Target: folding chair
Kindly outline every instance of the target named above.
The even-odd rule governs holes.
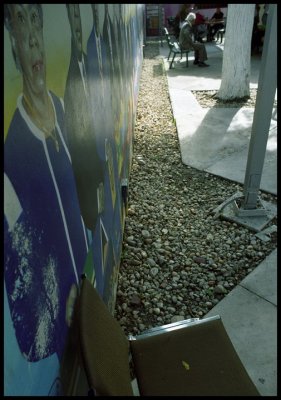
[[[182,59],[182,54],[185,53],[186,55],[186,67],[188,67],[188,51],[184,50],[181,49],[178,43],[174,42],[169,44],[170,49],[170,53],[169,55],[170,57],[171,52],[173,55],[173,57],[170,63],[169,69],[171,69],[176,55],[180,54]],[[168,58],[169,59],[169,56]]]
[[[226,27],[226,16],[224,19],[224,27],[218,30],[216,34],[216,41],[218,42],[220,38],[220,44],[222,43],[224,35],[225,35]]]
[[[133,366],[139,390],[140,396],[155,395],[162,396],[167,395],[198,396],[254,396],[259,394],[244,367],[235,350],[219,316],[202,319],[197,318],[178,322],[151,329],[138,336],[127,338],[118,323],[110,313],[99,295],[88,279],[84,276],[82,280],[80,295],[78,299],[78,309],[79,337],[82,359],[89,386],[89,393],[104,396],[128,396],[133,395],[131,383],[129,364],[129,355],[132,354]]]
[[[222,43],[225,32],[225,27],[220,29],[219,29],[216,34],[217,35],[216,38],[217,43],[220,39],[220,44]]]
[[[169,54],[167,58],[168,61],[172,52],[173,54],[173,58],[171,62],[170,63],[170,67],[169,67],[171,70],[173,62],[176,55],[179,54],[181,55],[180,59],[182,59],[183,53],[186,53],[186,67],[188,67],[188,51],[185,51],[180,48],[179,44],[175,39],[174,41],[172,40],[168,31],[166,27],[163,28],[163,29],[166,40],[169,47]]]
[[[165,27],[163,27],[163,31],[165,36],[169,36],[169,32],[167,28]]]
[[[171,54],[171,50],[173,47],[173,45],[174,41],[172,40],[170,35],[166,27],[164,27],[163,30],[165,38],[169,48],[169,54],[167,59],[169,60]]]

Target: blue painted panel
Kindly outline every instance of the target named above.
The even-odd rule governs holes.
[[[4,215],[5,351],[4,365],[5,395],[60,395],[62,390],[59,373],[64,355],[81,273],[86,272],[109,308],[113,307],[121,252],[125,212],[121,192],[121,181],[129,177],[135,116],[142,59],[143,5],[59,4],[5,4],[5,74]]]

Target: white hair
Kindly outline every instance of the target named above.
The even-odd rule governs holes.
[[[191,22],[196,19],[196,17],[195,13],[190,12],[187,16],[185,20],[185,21],[190,22]]]

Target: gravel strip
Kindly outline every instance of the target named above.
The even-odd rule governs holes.
[[[254,233],[235,223],[213,218],[213,210],[237,191],[243,191],[243,186],[185,165],[181,161],[180,148],[170,102],[167,81],[161,58],[157,57],[159,53],[158,42],[147,42],[141,78],[135,129],[132,169],[130,177],[128,214],[126,220],[115,311],[115,316],[123,328],[125,333],[136,335],[151,327],[165,324],[192,317],[202,317],[223,298],[277,246],[276,232],[271,233],[270,240],[265,242],[257,238]],[[277,197],[260,191],[260,197],[266,201],[277,202]],[[271,224],[276,224],[276,218]]]
[[[254,108],[255,106],[257,91],[257,89],[250,89],[250,97],[247,99],[243,99],[239,101],[225,101],[218,99],[215,97],[218,91],[212,90],[208,91],[204,90],[200,91],[192,91],[192,92],[201,106],[201,107],[206,108],[216,107],[217,108],[242,108],[240,107]]]
[[[217,108],[242,108],[240,107],[247,108],[254,108],[255,106],[257,93],[257,89],[250,89],[250,97],[245,99],[238,100],[232,100],[226,101],[218,99],[214,96],[219,92],[215,90],[211,90],[191,91],[196,98],[201,107],[206,108],[216,107]],[[274,107],[277,107],[277,100],[274,100]]]

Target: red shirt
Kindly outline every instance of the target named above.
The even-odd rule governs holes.
[[[205,23],[205,19],[204,16],[199,13],[196,13],[195,25],[205,24],[203,23]]]

